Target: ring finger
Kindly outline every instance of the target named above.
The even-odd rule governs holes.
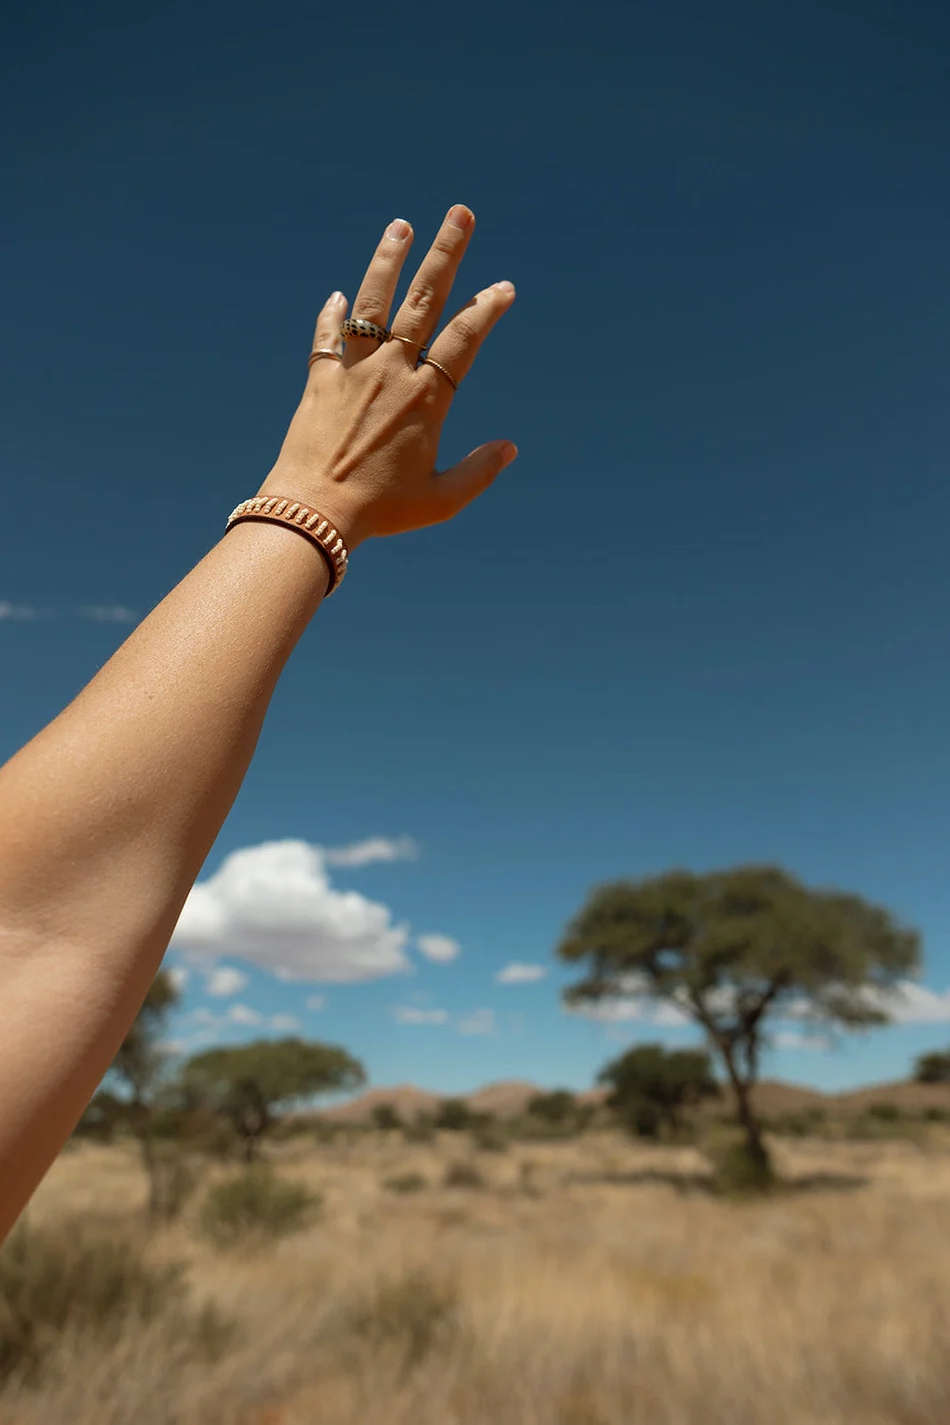
[[[367,270],[353,305],[351,316],[371,321],[381,327],[386,327],[400,272],[412,241],[412,228],[404,219],[394,219],[385,230]],[[370,336],[348,336],[343,365],[348,367],[364,359],[379,347],[378,339]]]

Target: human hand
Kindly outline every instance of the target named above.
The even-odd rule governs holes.
[[[345,348],[340,329],[348,308],[344,295],[334,292],[319,314],[313,346],[344,354],[341,362],[326,357],[313,361],[304,393],[277,460],[258,494],[289,496],[326,516],[341,533],[349,551],[368,537],[391,535],[448,520],[480,494],[518,453],[513,444],[500,439],[480,446],[446,472],[435,470],[440,432],[454,393],[451,382],[432,365],[417,365],[421,350],[432,338],[474,226],[474,215],[463,204],[451,208],[392,322],[392,333],[413,343],[393,339],[383,343],[370,336],[347,337]],[[427,353],[461,383],[487,334],[515,299],[511,282],[500,282],[478,293],[451,319]],[[413,237],[409,224],[397,219],[386,229],[360,287],[351,315],[387,327],[396,285]]]

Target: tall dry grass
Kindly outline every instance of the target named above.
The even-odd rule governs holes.
[[[9,1385],[0,1397],[2,1425],[375,1425],[820,1425],[946,1425],[950,1412],[950,1152],[944,1143],[779,1143],[775,1151],[790,1188],[767,1201],[738,1204],[715,1199],[702,1188],[703,1160],[693,1150],[644,1149],[607,1133],[477,1156],[483,1188],[444,1187],[448,1168],[470,1152],[450,1134],[429,1147],[371,1136],[351,1145],[291,1141],[279,1149],[280,1171],[323,1197],[321,1218],[302,1233],[255,1252],[215,1252],[194,1231],[200,1202],[147,1243],[152,1260],[186,1262],[196,1305],[209,1301],[238,1322],[240,1337],[220,1361],[198,1362],[156,1322],[132,1327],[101,1348],[65,1339],[51,1355],[40,1387]],[[35,1198],[28,1217],[38,1226],[79,1210],[127,1221],[144,1203],[145,1189],[134,1154],[123,1148],[78,1148],[64,1154]],[[387,1191],[384,1182],[412,1173],[431,1185],[410,1193]]]

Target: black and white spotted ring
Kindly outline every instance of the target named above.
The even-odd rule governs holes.
[[[389,330],[369,320],[360,318],[347,318],[342,322],[341,333],[344,338],[357,337],[367,337],[374,338],[381,343],[388,341],[391,334]]]

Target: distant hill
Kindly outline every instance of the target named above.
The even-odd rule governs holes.
[[[468,1094],[440,1095],[410,1084],[373,1088],[344,1103],[319,1111],[318,1117],[333,1122],[358,1124],[370,1121],[375,1107],[384,1104],[392,1106],[404,1120],[411,1121],[419,1115],[433,1115],[444,1098],[461,1098],[474,1110],[504,1119],[522,1114],[533,1095],[547,1090],[527,1081],[502,1081],[486,1085]],[[872,1103],[889,1102],[907,1111],[919,1111],[931,1107],[950,1108],[950,1085],[928,1085],[911,1082],[882,1083],[839,1094],[828,1094],[816,1089],[775,1080],[763,1080],[756,1086],[755,1099],[759,1113],[768,1118],[820,1106],[830,1114],[854,1115]],[[600,1104],[607,1094],[603,1088],[592,1088],[576,1094],[581,1102]],[[710,1102],[706,1111],[721,1110],[721,1102]]]

